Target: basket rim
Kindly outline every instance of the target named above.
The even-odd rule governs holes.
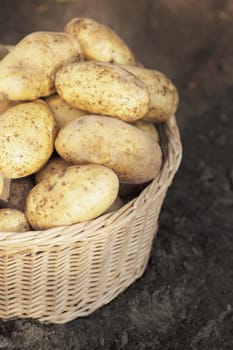
[[[111,225],[115,225],[122,224],[122,216],[125,220],[125,225],[131,219],[140,202],[148,206],[151,196],[160,192],[169,187],[175,174],[179,168],[182,157],[182,147],[179,130],[176,121],[175,114],[159,126],[163,128],[166,136],[167,145],[163,149],[167,154],[160,171],[158,175],[139,195],[128,202],[119,210],[104,214],[94,219],[88,221],[67,226],[61,226],[43,230],[32,230],[24,232],[0,232],[0,251],[6,251],[10,249],[20,250],[33,248],[44,249],[52,244],[54,246],[67,245],[73,242],[100,239],[105,236],[111,234]]]

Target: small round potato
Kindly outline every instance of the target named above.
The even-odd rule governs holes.
[[[176,88],[173,84],[165,75],[158,71],[141,67],[127,66],[122,66],[122,67],[133,74],[144,83],[147,87],[149,92],[150,100],[149,104],[149,108],[145,115],[144,114],[143,120],[154,122],[162,122],[166,120],[173,115],[176,111],[178,107],[179,98],[178,93]]]
[[[119,188],[119,180],[115,173],[111,170],[100,165],[91,164],[79,166],[71,166],[64,169],[42,181],[33,188],[29,194],[26,201],[26,208],[25,213],[31,225],[34,229],[45,229],[59,226],[68,225],[93,219],[105,212],[112,204],[115,200],[117,196]]]
[[[61,99],[59,95],[55,94],[55,95],[51,96],[46,99],[46,101],[54,116],[58,130],[62,128],[66,123],[80,116],[86,115],[89,113],[88,112],[75,108],[72,107],[63,100]]]
[[[137,128],[125,122],[115,118],[104,116],[88,115],[90,116],[81,117],[69,122],[66,126],[61,129],[55,141],[55,147],[58,153],[63,158],[68,162],[75,164],[82,164],[93,163],[105,165],[116,172],[121,182],[134,183],[142,183],[150,180],[157,176],[161,166],[161,150],[159,144],[146,134]]]
[[[66,32],[72,35],[76,38],[80,45],[84,55],[87,60],[91,60],[108,62],[113,63],[135,65],[135,58],[133,54],[126,44],[113,30],[105,25],[101,24],[94,20],[89,18],[74,18],[65,26],[65,32]]]
[[[138,120],[131,124],[133,125],[142,131],[146,133],[151,137],[157,142],[159,142],[159,135],[158,131],[156,127],[153,123],[142,120]]]
[[[10,108],[0,116],[0,171],[8,178],[17,178],[29,175],[40,169],[49,159],[54,149],[55,129],[55,121],[52,113],[44,101],[38,100],[34,102],[22,103]]]
[[[73,36],[66,33],[54,32],[34,32],[24,37],[0,62],[0,99],[4,98],[14,101],[31,101],[41,97],[51,95],[54,91],[54,77],[57,70],[63,65],[81,59],[81,50],[77,41]]]
[[[22,211],[14,209],[6,208],[2,208],[4,209],[0,209],[0,231],[3,232],[23,232],[28,231],[30,230],[30,226],[27,219],[25,215]]]
[[[140,81],[137,77],[118,66],[109,63],[90,61],[70,64],[60,69],[56,74],[55,83],[58,94],[69,104],[74,107],[96,114],[106,115],[119,118],[125,121],[132,122],[143,117],[148,110],[149,98],[149,94],[147,88],[144,83]]]
[[[49,160],[35,175],[35,180],[36,184],[47,178],[51,175],[69,166],[69,165],[64,159],[57,155],[49,159]]]

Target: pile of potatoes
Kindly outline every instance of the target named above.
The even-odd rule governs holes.
[[[74,18],[65,27],[63,32],[35,32],[26,36],[15,46],[9,48],[0,62],[0,169],[1,179],[11,179],[10,195],[7,202],[1,202],[0,217],[0,231],[17,231],[38,230],[77,223],[93,219],[109,211],[118,209],[125,201],[121,199],[137,188],[141,189],[158,175],[161,168],[162,158],[159,136],[156,126],[174,115],[178,105],[178,93],[171,81],[163,74],[155,70],[144,68],[137,60],[127,45],[112,29],[89,18]]]

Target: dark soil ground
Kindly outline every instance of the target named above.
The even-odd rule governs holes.
[[[169,76],[180,91],[180,106],[177,114],[184,150],[181,166],[168,193],[160,216],[158,236],[155,241],[148,266],[143,276],[116,299],[90,316],[78,319],[63,325],[45,325],[31,319],[0,322],[0,349],[29,350],[67,349],[110,350],[233,350],[233,139],[233,2],[229,0],[172,0],[98,0],[57,1],[27,0],[15,1],[1,1],[0,18],[0,43],[14,44],[26,34],[36,30],[61,30],[66,22],[74,16],[89,16],[109,25],[122,36],[145,66],[160,70]]]

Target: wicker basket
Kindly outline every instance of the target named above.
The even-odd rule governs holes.
[[[162,168],[158,177],[152,182],[134,199],[123,206],[120,210],[103,215],[94,220],[84,223],[41,231],[33,231],[22,233],[0,233],[0,318],[4,320],[17,317],[22,318],[30,317],[48,323],[64,323],[81,316],[86,316],[102,306],[108,303],[142,275],[147,265],[152,245],[157,229],[159,213],[167,190],[172,181],[180,163],[182,150],[176,120],[173,116],[159,128],[164,159]]]

